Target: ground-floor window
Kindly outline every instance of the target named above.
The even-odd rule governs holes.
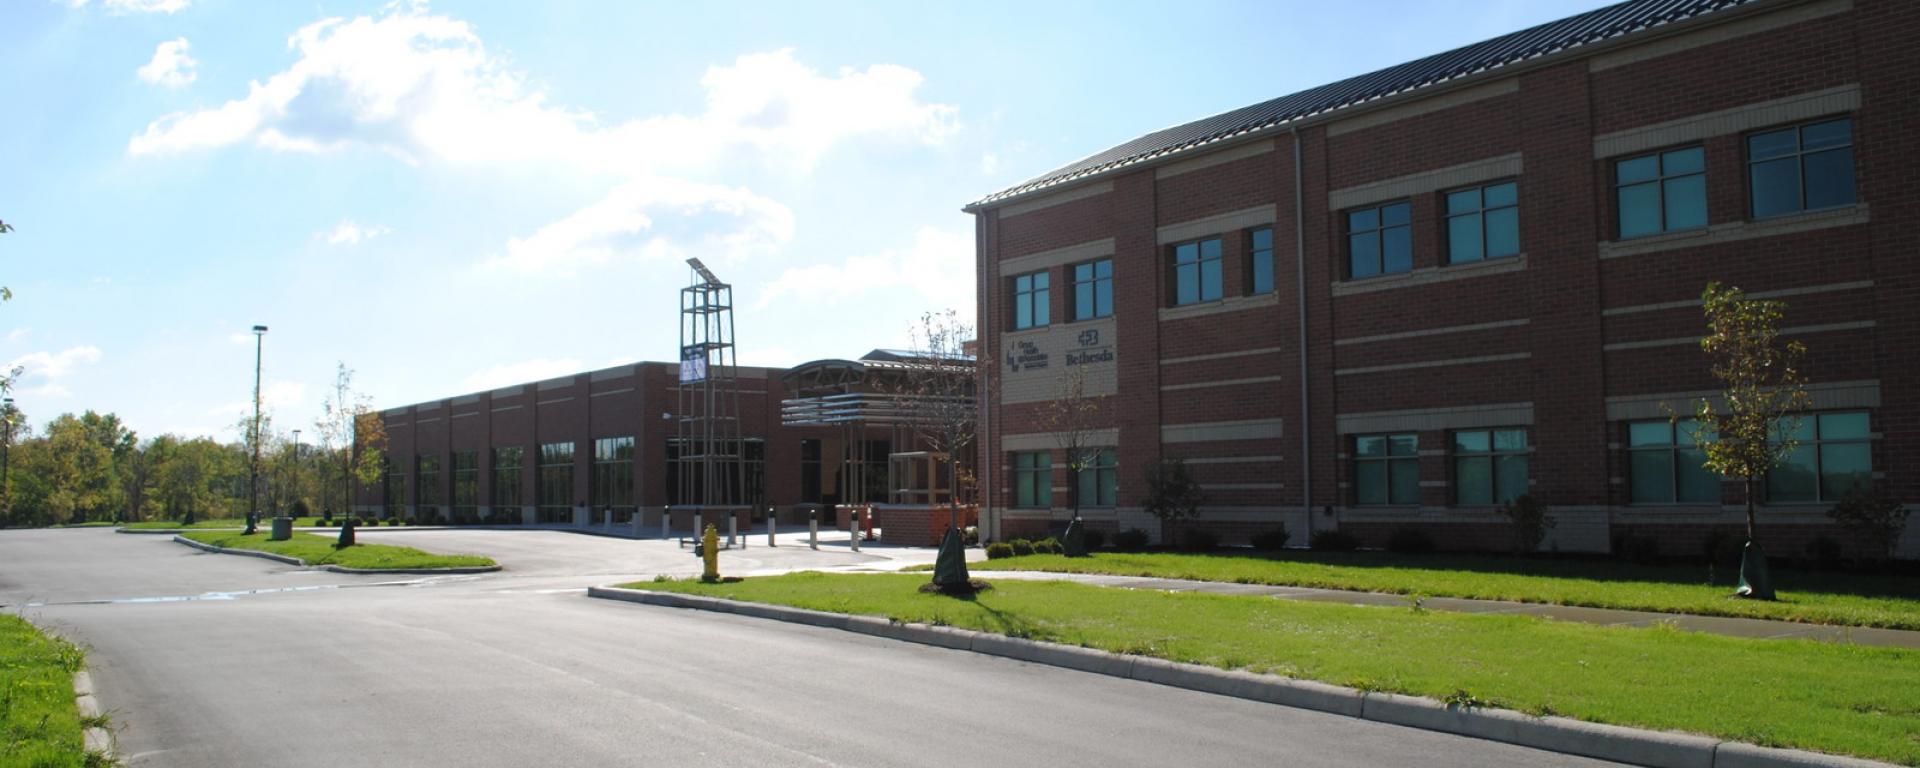
[[[1838,501],[1853,490],[1865,490],[1871,486],[1871,448],[1868,413],[1862,412],[1809,414],[1777,431],[1797,441],[1797,445],[1766,478],[1767,499],[1773,503],[1809,503]]]
[[[1088,463],[1077,475],[1078,504],[1083,507],[1112,507],[1116,505],[1117,485],[1117,471],[1116,450],[1109,448],[1093,452]]]
[[[1628,424],[1628,447],[1629,501],[1634,504],[1719,504],[1721,497],[1719,476],[1704,466],[1705,454],[1699,447],[1700,441],[1711,442],[1714,436],[1705,432],[1695,419],[1635,422]]]
[[[1419,504],[1419,470],[1417,433],[1355,436],[1354,441],[1354,476],[1355,504],[1361,506],[1415,505]]]
[[[1051,457],[1049,452],[1043,451],[1019,452],[1014,454],[1014,479],[1015,493],[1014,506],[1018,508],[1051,508]]]
[[[416,503],[418,507],[417,514],[424,515],[436,514],[440,511],[439,507],[443,502],[439,478],[440,470],[439,456],[432,454],[419,454],[416,459]]]
[[[517,522],[521,520],[521,507],[525,502],[522,480],[522,467],[524,448],[517,446],[502,446],[493,448],[492,478],[492,519],[496,521],[503,520]]]
[[[591,507],[598,523],[602,514],[610,513],[614,523],[629,523],[634,513],[634,437],[596,438],[591,483]]]
[[[537,521],[541,523],[573,523],[573,476],[574,444],[569,442],[543,444],[539,446],[539,460],[536,491],[538,499]]]
[[[701,459],[701,441],[669,438],[663,453],[666,473],[665,493],[669,505],[749,505],[757,508],[765,503],[765,443],[759,438],[715,440],[710,453]],[[708,488],[704,475],[710,466],[715,475],[712,499],[702,499],[702,489]]]
[[[479,487],[479,472],[478,451],[455,451],[452,456],[452,496],[451,517],[453,522],[462,523],[477,522],[478,517]]]
[[[405,478],[401,468],[401,462],[397,461],[390,455],[382,459],[382,476],[384,517],[396,516],[405,510]]]
[[[1504,505],[1528,492],[1529,462],[1526,430],[1518,428],[1458,431],[1452,434],[1454,504],[1462,506]]]

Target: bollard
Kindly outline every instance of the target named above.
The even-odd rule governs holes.
[[[704,520],[704,513],[700,511],[696,511],[693,516],[693,534],[696,540],[700,537],[705,529]]]
[[[773,547],[777,546],[776,539],[776,520],[774,508],[770,506],[768,510],[767,525],[768,546]]]
[[[809,545],[811,550],[818,550],[818,510],[809,511]]]
[[[661,538],[663,541],[669,539],[671,535],[670,532],[671,508],[669,506],[663,508],[663,512],[661,520]]]
[[[727,546],[732,547],[736,545],[738,516],[735,512],[728,515],[729,528],[728,526]]]
[[[857,507],[853,508],[849,520],[849,526],[851,549],[854,552],[859,552],[861,536],[860,531],[860,513]]]

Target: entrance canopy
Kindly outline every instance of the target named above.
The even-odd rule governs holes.
[[[944,357],[876,349],[859,360],[829,359],[809,362],[790,369],[781,377],[788,391],[797,397],[781,401],[783,426],[922,426],[948,418],[956,409],[973,412],[975,362],[972,357]]]

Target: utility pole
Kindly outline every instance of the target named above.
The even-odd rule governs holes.
[[[258,471],[260,448],[261,372],[261,363],[264,335],[269,329],[264,325],[254,325],[252,331],[256,337],[256,374],[253,391],[254,415],[251,431],[252,452],[249,476],[249,511],[247,521],[246,534],[250,535],[255,532],[258,516],[258,498],[259,494]]]

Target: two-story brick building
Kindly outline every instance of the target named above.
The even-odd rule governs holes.
[[[985,391],[979,447],[989,537],[1007,538],[1063,525],[1071,483],[1094,525],[1160,529],[1141,509],[1147,465],[1178,456],[1197,474],[1208,499],[1197,522],[1232,540],[1283,524],[1304,544],[1310,531],[1340,527],[1377,546],[1399,527],[1422,528],[1444,547],[1504,547],[1498,504],[1527,492],[1550,505],[1558,522],[1547,548],[1606,552],[1623,536],[1651,537],[1667,554],[1695,554],[1712,531],[1736,532],[1742,520],[1740,486],[1705,472],[1685,428],[1667,417],[1715,387],[1697,342],[1703,331],[1699,294],[1713,280],[1790,302],[1785,333],[1806,344],[1814,412],[1801,427],[1804,446],[1767,480],[1760,535],[1774,554],[1797,555],[1819,535],[1859,548],[1824,513],[1848,489],[1869,486],[1908,502],[1920,501],[1920,191],[1914,158],[1920,157],[1920,8],[1901,0],[1635,0],[1150,134],[974,202]],[[1067,365],[1084,366],[1087,391],[1107,395],[1095,439],[1109,448],[1081,478],[1068,477],[1057,441],[1040,423]],[[1920,552],[1920,533],[1907,532],[1904,553]]]

